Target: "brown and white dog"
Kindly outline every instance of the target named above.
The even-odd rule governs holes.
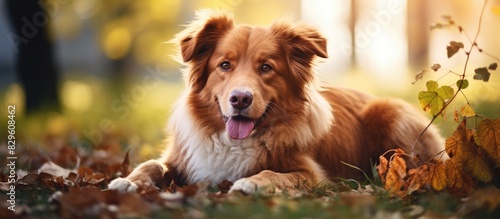
[[[157,160],[151,160],[141,164],[127,178],[118,178],[109,183],[109,189],[132,191],[144,186],[153,186],[163,181],[165,173],[178,185],[206,182],[216,185],[226,179],[234,183],[231,189],[251,193],[265,187],[294,190],[298,186],[314,186],[323,181],[338,177],[359,179],[363,176],[361,172],[341,163],[341,161],[357,166],[366,172],[371,172],[371,161],[376,161],[380,155],[389,149],[400,147],[409,152],[417,137],[429,121],[408,104],[402,101],[391,99],[381,99],[353,90],[318,85],[312,68],[315,57],[327,58],[326,39],[313,28],[278,20],[268,27],[236,26],[229,14],[206,12],[198,13],[197,19],[178,35],[183,60],[187,66],[185,74],[187,88],[174,108],[169,125],[171,141],[162,157]],[[425,161],[443,149],[444,143],[434,127],[424,133],[416,147],[416,152]]]

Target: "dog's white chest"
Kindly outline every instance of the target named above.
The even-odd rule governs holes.
[[[188,153],[187,174],[187,179],[188,183],[194,183],[204,181],[208,182],[213,185],[215,185],[225,180],[234,181],[243,177],[254,165],[257,158],[257,151],[254,144],[251,140],[237,141],[232,141],[223,136],[213,135],[211,139],[207,139],[202,141],[195,141],[188,144],[186,149]]]

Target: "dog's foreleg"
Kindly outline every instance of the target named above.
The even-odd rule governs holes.
[[[155,160],[150,160],[141,164],[130,173],[127,177],[123,178],[117,178],[110,182],[107,188],[111,190],[126,191],[135,191],[139,188],[145,188],[150,186],[154,186],[162,180],[165,172],[167,171],[167,167],[163,164]]]
[[[252,176],[240,179],[234,182],[233,186],[231,188],[229,192],[240,191],[246,194],[252,194],[257,192],[270,193],[278,193],[284,191],[291,193],[295,193],[305,189],[311,188],[323,182],[328,182],[324,172],[318,164],[308,157],[304,157],[302,164],[297,165],[298,169],[294,171],[282,173],[269,170],[264,170],[259,173]]]

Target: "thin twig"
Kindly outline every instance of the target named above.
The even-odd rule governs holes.
[[[485,55],[497,61],[498,62],[500,62],[500,58],[499,58],[495,56],[490,53],[483,51],[485,50],[480,49],[480,52]]]
[[[470,105],[470,103],[468,99],[464,93],[463,92],[463,90],[460,90],[460,91],[462,94],[462,95],[466,101],[467,104]]]
[[[463,32],[471,44],[473,44],[473,42],[465,30],[462,28],[462,34]]]

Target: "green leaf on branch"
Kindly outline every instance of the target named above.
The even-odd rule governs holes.
[[[466,105],[462,107],[460,112],[462,116],[467,117],[471,117],[476,115],[474,109],[469,105],[471,104],[466,104]]]
[[[442,86],[436,90],[440,98],[444,101],[445,101],[452,98],[454,93],[454,89],[449,86]]]
[[[418,97],[420,104],[424,111],[428,111],[434,116],[438,114],[443,108],[447,100],[451,99],[454,94],[454,89],[449,86],[441,86],[440,88],[437,82],[431,80],[426,83],[427,91],[423,91],[419,92]]]
[[[427,80],[426,86],[428,91],[435,91],[437,90],[439,85],[438,84],[436,81],[430,80],[428,82]]]
[[[458,80],[456,83],[457,87],[461,89],[466,89],[469,85],[469,83],[467,79],[463,79],[465,80]]]
[[[475,76],[474,74],[473,79],[477,80],[481,80],[487,82],[488,82],[491,74],[486,67],[483,67],[475,69]]]
[[[447,47],[447,57],[450,58],[455,54],[462,48],[464,48],[464,44],[460,42],[452,41],[451,40],[449,44]]]
[[[489,65],[488,68],[490,70],[496,70],[497,68],[497,63],[493,63]]]

